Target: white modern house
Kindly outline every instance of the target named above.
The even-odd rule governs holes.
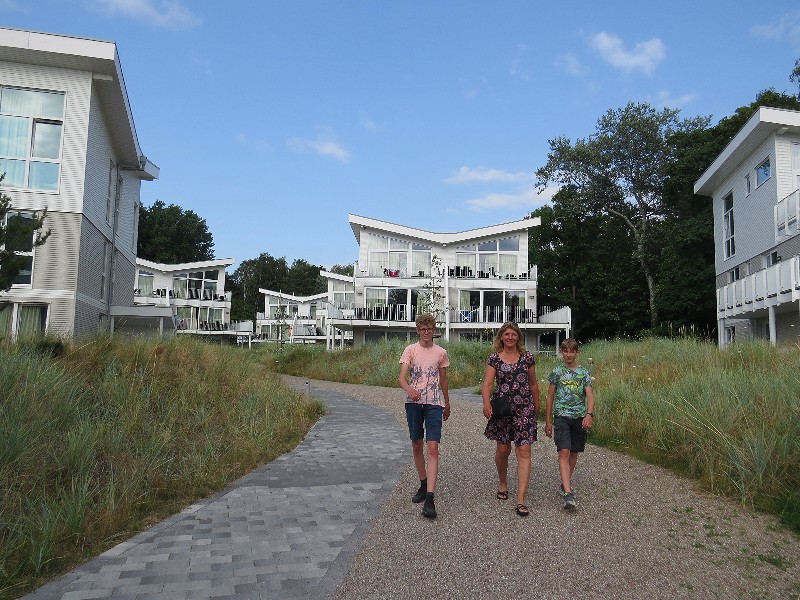
[[[29,31],[0,28],[0,173],[5,173],[1,191],[11,199],[10,218],[30,218],[32,211],[48,211],[44,227],[52,232],[44,246],[13,248],[18,253],[29,257],[28,265],[8,291],[0,293],[0,336],[13,338],[44,332],[68,338],[110,328],[110,316],[120,307],[133,307],[137,234],[141,182],[156,179],[160,172],[141,151],[115,43]]]
[[[257,313],[256,322],[256,332],[260,340],[293,343],[310,343],[325,342],[326,336],[323,326],[323,314],[322,309],[327,305],[328,293],[324,293],[308,296],[297,296],[285,293],[263,289],[259,289],[260,293],[264,294],[264,312]]]
[[[694,192],[713,198],[718,331],[720,347],[724,347],[737,339],[764,339],[774,343],[800,343],[800,112],[761,106],[694,185]]]
[[[444,340],[488,339],[504,321],[515,321],[523,332],[526,346],[535,349],[540,348],[540,336],[545,333],[569,336],[572,328],[570,307],[540,306],[537,294],[537,268],[528,264],[528,229],[540,224],[539,218],[527,219],[455,233],[437,233],[350,214],[349,222],[359,247],[353,278],[326,272],[321,273],[329,282],[327,304],[317,324],[325,329],[327,347],[341,346],[350,337],[355,346],[386,338],[415,339],[415,319],[418,313],[428,311],[436,314]]]
[[[157,328],[159,333],[197,334],[211,336],[236,336],[240,329],[231,323],[231,292],[225,292],[226,269],[236,261],[231,258],[173,264],[163,264],[136,258],[136,286],[133,291],[135,307],[126,309],[124,314],[114,317],[113,327],[115,331],[124,330],[130,332],[152,331]],[[252,332],[252,325],[246,330]]]

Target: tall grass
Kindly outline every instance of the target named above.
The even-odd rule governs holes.
[[[286,388],[246,351],[207,344],[182,338],[167,342],[99,338],[67,349],[58,359],[25,346],[0,347],[0,598],[14,597],[152,523],[225,486],[239,476],[292,448],[324,410],[321,406]]]
[[[711,491],[734,498],[746,505],[777,514],[791,529],[800,530],[800,346],[774,348],[762,343],[741,343],[724,350],[694,337],[670,339],[650,338],[640,341],[599,341],[583,346],[579,361],[596,376],[594,388],[598,401],[591,440],[696,478]],[[375,385],[396,386],[402,342],[390,342],[330,353],[311,347],[291,347],[267,360],[278,370],[314,378]],[[447,348],[452,365],[447,374],[451,388],[480,385],[490,345],[477,343],[441,344]],[[546,377],[559,358],[541,355],[537,360],[537,371],[543,400],[547,389]]]

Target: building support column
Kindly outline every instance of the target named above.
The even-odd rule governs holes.
[[[777,342],[776,322],[775,307],[773,306],[768,306],[769,330],[769,337],[770,345],[776,346]]]

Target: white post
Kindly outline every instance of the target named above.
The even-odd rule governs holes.
[[[776,346],[777,342],[776,322],[775,309],[774,305],[768,306],[769,330],[769,336],[771,346]]]

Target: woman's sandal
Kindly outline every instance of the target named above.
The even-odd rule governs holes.
[[[508,495],[508,491],[502,491],[498,490],[496,496],[497,500],[504,500],[502,501],[508,500],[509,496]]]
[[[525,517],[529,515],[529,511],[527,507],[526,506],[522,504],[518,504],[515,509],[517,514],[521,517]]]

